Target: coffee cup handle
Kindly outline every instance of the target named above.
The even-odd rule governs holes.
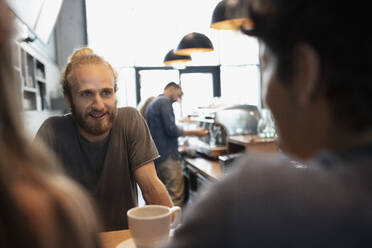
[[[171,215],[175,214],[175,217],[173,223],[171,223],[171,229],[177,228],[176,227],[180,224],[181,224],[182,210],[180,207],[176,206],[175,206],[171,208],[170,207],[170,211]]]

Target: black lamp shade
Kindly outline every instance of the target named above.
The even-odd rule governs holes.
[[[210,27],[214,29],[223,30],[238,30],[242,27],[245,29],[252,28],[253,24],[250,18],[247,17],[247,14],[244,13],[240,7],[240,12],[236,6],[229,5],[226,1],[220,1],[217,5],[213,13]]]
[[[188,34],[182,38],[175,52],[177,55],[181,55],[188,56],[192,53],[197,52],[209,52],[214,50],[214,48],[211,41],[210,41],[208,37],[203,34],[195,32]]]
[[[163,62],[165,63],[163,64],[170,66],[176,64],[181,64],[186,62],[191,61],[191,57],[190,56],[178,55],[173,51],[175,50],[170,50],[165,57]]]

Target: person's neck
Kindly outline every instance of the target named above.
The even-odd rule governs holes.
[[[110,129],[104,133],[100,135],[94,135],[85,131],[84,129],[79,126],[78,127],[78,131],[81,136],[85,139],[90,142],[97,142],[101,141],[106,138],[109,134],[111,129]]]
[[[352,132],[344,128],[333,126],[331,128],[327,129],[327,133],[323,132],[323,137],[314,138],[306,144],[306,148],[303,150],[301,154],[296,154],[299,158],[304,159],[308,159],[314,157],[318,152],[323,151],[328,151],[332,152],[336,154],[342,154],[351,150],[355,148],[363,146],[368,144],[372,144],[372,130],[365,131],[360,133]]]
[[[286,143],[284,141],[281,145],[282,150],[300,159],[310,159],[321,151],[330,151],[337,154],[341,154],[353,149],[354,148],[362,146],[372,142],[372,129],[359,133],[346,128],[331,116],[333,116],[327,104],[321,102],[317,105],[313,105],[309,112],[304,113],[302,121],[299,125],[305,127],[302,131],[296,133],[289,138],[292,138],[290,147],[286,147]]]
[[[368,144],[372,144],[372,129],[362,132],[358,133],[349,131],[344,128],[334,128],[328,140],[329,141],[328,145],[330,149],[331,150],[337,153],[343,153],[347,151],[354,149],[352,148],[363,146]]]
[[[169,91],[165,91],[164,90],[163,95],[169,98],[170,100],[171,98],[171,93]]]

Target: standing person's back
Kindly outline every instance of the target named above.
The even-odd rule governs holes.
[[[156,163],[160,163],[165,160],[168,156],[172,156],[175,158],[179,158],[178,149],[178,137],[182,135],[183,130],[178,127],[175,122],[175,117],[174,112],[172,106],[173,103],[171,99],[163,95],[159,95],[150,103],[145,112],[145,116],[150,130],[153,138],[161,157],[156,160]]]
[[[173,82],[169,82],[166,86],[163,93],[150,102],[145,112],[145,117],[149,127],[152,136],[161,156],[155,160],[156,170],[159,177],[165,185],[175,205],[182,206],[184,199],[184,181],[180,156],[178,152],[178,137],[190,135],[202,136],[207,134],[207,130],[201,129],[189,130],[187,131],[180,128],[176,125],[172,104],[182,97],[183,93],[181,87]]]

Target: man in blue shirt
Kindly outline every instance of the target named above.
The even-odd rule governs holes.
[[[158,176],[165,185],[175,205],[182,206],[184,199],[184,183],[180,157],[178,151],[178,136],[203,136],[207,134],[207,130],[199,128],[192,130],[183,130],[176,125],[175,121],[175,117],[172,104],[182,97],[183,93],[181,88],[178,84],[171,82],[164,87],[164,92],[153,100],[151,102],[145,111],[145,117],[154,141],[161,156],[155,160],[155,163]]]

